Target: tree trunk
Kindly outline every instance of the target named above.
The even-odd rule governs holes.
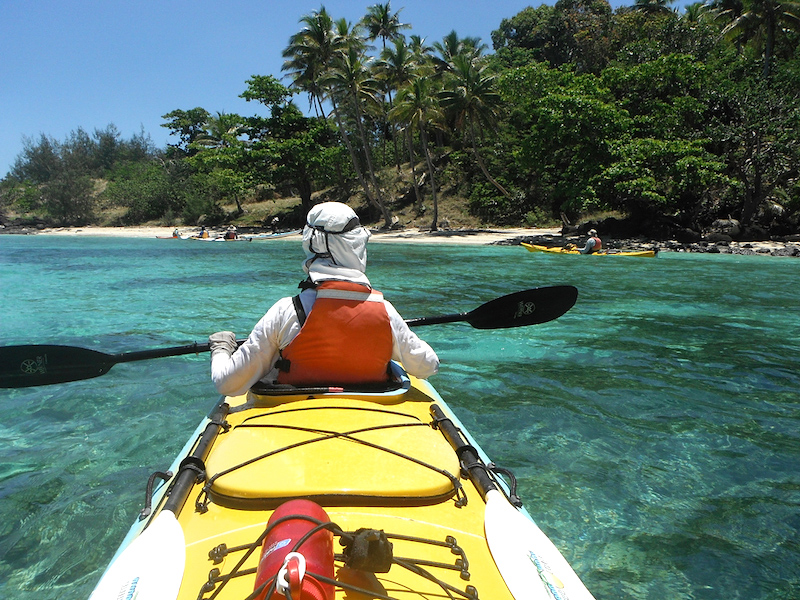
[[[766,35],[764,57],[763,74],[764,80],[769,80],[771,73],[771,65],[774,48],[774,43],[776,32],[776,25],[774,15],[769,15],[766,24]]]
[[[414,190],[415,192],[417,212],[421,211],[422,207],[422,193],[421,195],[418,179],[416,173],[415,158],[413,146],[413,139],[410,132],[407,128],[404,132],[407,143]]]
[[[433,217],[431,227],[431,231],[438,231],[438,201],[435,178],[434,175],[434,169],[428,146],[427,136],[425,129],[424,123],[420,122],[420,135],[427,163],[431,185],[433,204]]]
[[[748,226],[752,224],[752,221],[763,198],[763,172],[760,159],[761,149],[761,134],[757,132],[753,132],[753,146],[750,152],[750,162],[752,170],[752,185],[748,184],[748,177],[743,164],[743,180],[745,184],[745,199],[742,207],[741,222],[742,226]]]
[[[489,182],[505,197],[510,200],[512,200],[512,198],[508,191],[490,175],[478,150],[474,129],[474,125],[470,122],[470,140],[472,145],[472,149],[479,167]]]
[[[372,183],[377,207],[379,208],[384,218],[386,228],[390,228],[392,224],[392,215],[386,206],[381,193],[380,187],[377,181],[374,168],[372,164],[370,148],[366,134],[364,130],[362,119],[357,97],[354,94],[352,98],[354,105],[354,109],[356,117],[356,122],[363,145],[365,158],[367,165],[368,174]]]
[[[301,200],[301,204],[303,208],[303,214],[308,214],[308,213],[312,207],[312,202],[311,197],[313,189],[312,187],[312,183],[309,178],[305,177],[298,180],[297,183],[299,193]]]
[[[358,179],[369,201],[378,208],[381,208],[374,198],[364,177],[358,161],[357,156],[350,140],[340,116],[334,103],[333,111],[340,133],[351,157],[351,160]]]

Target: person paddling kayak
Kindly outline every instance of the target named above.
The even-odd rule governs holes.
[[[410,374],[424,379],[438,372],[439,359],[431,347],[412,332],[394,307],[373,289],[365,273],[367,260],[366,245],[370,235],[351,208],[342,203],[328,202],[314,206],[308,214],[302,245],[306,255],[303,267],[308,276],[299,286],[302,291],[296,297],[285,297],[275,303],[256,325],[245,342],[238,349],[234,332],[220,331],[209,336],[212,380],[220,393],[231,396],[242,394],[259,380],[296,385],[343,385],[387,382],[389,360],[399,360]]]
[[[589,237],[584,248],[578,251],[582,254],[590,254],[598,251],[602,249],[602,242],[597,233],[596,229],[591,229],[588,233]]]

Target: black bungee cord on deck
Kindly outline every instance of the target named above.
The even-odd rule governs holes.
[[[299,552],[305,542],[318,532],[327,529],[339,538],[345,552],[341,555],[335,555],[335,560],[340,560],[349,568],[375,573],[389,572],[391,565],[398,565],[437,585],[450,600],[461,598],[468,600],[479,600],[477,588],[470,585],[462,591],[436,577],[421,565],[445,568],[454,568],[449,565],[419,561],[414,559],[394,557],[391,543],[387,539],[401,539],[457,549],[464,563],[468,564],[463,551],[449,535],[445,542],[385,533],[381,530],[363,528],[353,532],[345,532],[334,522],[324,522],[308,515],[295,514],[284,516],[273,523],[251,544],[229,549],[222,544],[209,551],[209,556],[217,565],[227,553],[239,550],[247,550],[229,573],[220,578],[218,569],[212,569],[208,581],[202,587],[198,595],[198,600],[213,600],[221,593],[228,581],[236,577],[254,574],[256,569],[238,571],[274,528],[287,521],[301,519],[316,524],[292,546],[291,552]],[[321,582],[381,600],[398,600],[393,597],[374,589],[366,589],[306,570],[306,574]],[[276,574],[257,587],[245,600],[253,600],[266,591],[265,600],[272,600],[276,591]],[[365,543],[371,547],[371,551],[379,557],[374,560],[361,556],[354,560],[353,546]],[[286,600],[292,600],[291,593],[287,590]],[[462,567],[462,579],[468,579],[468,573],[464,576]],[[212,594],[205,599],[204,595],[213,590]],[[378,544],[371,544],[377,540]]]

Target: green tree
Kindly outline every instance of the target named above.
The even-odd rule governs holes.
[[[610,67],[603,72],[601,81],[616,97],[619,107],[625,109],[634,119],[633,135],[661,139],[702,137],[709,117],[709,107],[718,83],[713,77],[713,71],[708,69],[704,63],[689,55],[681,54],[670,54],[645,63],[629,66]]]
[[[94,201],[93,197],[94,185],[88,176],[74,171],[63,171],[56,177],[49,179],[41,188],[42,206],[50,217],[63,226],[72,225],[84,225],[91,222],[93,215]]]
[[[738,182],[740,192],[730,211],[739,217],[743,225],[751,225],[757,218],[759,211],[769,199],[776,200],[797,181],[798,167],[800,163],[800,101],[796,93],[764,81],[747,80],[737,85],[729,85],[723,90],[720,109],[713,114],[708,127],[717,154],[724,157],[727,164],[727,173]]]
[[[333,20],[325,8],[301,17],[300,22],[304,25],[300,31],[290,37],[289,44],[283,51],[284,62],[282,70],[287,71],[293,82],[294,87],[309,94],[309,105],[314,106],[318,114],[324,117],[325,113],[323,105],[325,94],[321,81],[330,65],[334,55],[339,51],[344,40],[336,33]]]
[[[386,227],[391,227],[392,215],[383,199],[372,160],[370,140],[367,134],[364,123],[364,105],[370,105],[374,108],[378,106],[379,88],[378,82],[372,77],[370,66],[371,60],[363,54],[356,34],[347,50],[336,55],[325,79],[325,84],[330,91],[331,98],[335,101],[334,112],[341,133],[350,153],[354,168],[361,182],[368,199],[382,214]],[[348,112],[352,118],[361,144],[361,149],[366,168],[361,169],[357,154],[346,133],[345,120]],[[370,186],[365,179],[365,176],[369,178]]]
[[[127,164],[116,171],[114,180],[110,182],[104,193],[104,197],[113,205],[125,207],[127,211],[122,219],[125,224],[134,224],[166,218],[170,221],[180,215],[183,209],[183,201],[176,189],[176,183],[164,164],[152,162],[137,162]]]
[[[498,30],[492,33],[493,44],[498,53],[498,61],[507,66],[523,66],[532,60],[545,61],[553,67],[569,64],[573,64],[578,72],[588,72],[599,73],[611,58],[610,30],[612,19],[612,10],[607,0],[558,0],[553,7],[543,5],[536,9],[530,8],[525,9],[510,19],[504,19]]]
[[[632,123],[629,114],[618,106],[613,96],[597,77],[588,74],[580,75],[552,70],[540,63],[504,73],[498,82],[502,97],[509,105],[513,133],[516,137],[510,159],[520,187],[526,190],[526,204],[519,209],[531,210],[541,207],[556,215],[563,210],[575,216],[583,210],[605,208],[611,199],[600,196],[591,181],[613,160],[612,145],[628,136]]]
[[[731,39],[744,35],[748,38],[752,38],[753,42],[763,49],[763,78],[768,79],[771,75],[774,58],[774,51],[777,38],[787,30],[800,31],[800,2],[789,0],[747,0],[743,6],[743,12],[734,18],[723,30],[723,35]]]
[[[170,145],[174,153],[178,152],[178,156],[191,156],[198,150],[193,145],[197,138],[206,134],[206,127],[211,114],[200,106],[189,110],[182,110],[178,109],[164,115],[160,118],[168,120],[160,126],[169,129],[171,134],[179,137],[180,143]]]
[[[668,6],[676,1],[674,0],[635,0],[633,7],[635,10],[650,14],[658,14],[669,13],[672,11]]]
[[[504,196],[510,199],[510,194],[489,172],[479,149],[479,138],[483,138],[483,128],[495,129],[502,100],[495,87],[496,76],[489,73],[486,67],[480,65],[467,54],[460,54],[452,57],[450,73],[446,81],[446,88],[440,95],[442,108],[453,115],[456,129],[466,135],[479,168],[490,183]]]
[[[244,130],[244,120],[239,114],[227,113],[223,112],[217,112],[216,116],[209,116],[205,124],[202,132],[197,133],[189,147],[192,148],[219,148],[232,147],[237,145]]]
[[[414,62],[419,66],[422,66],[428,64],[432,61],[433,46],[429,46],[424,38],[418,35],[410,35],[408,42],[408,47],[412,54]]]
[[[409,29],[411,25],[400,22],[399,11],[392,13],[389,1],[384,4],[376,4],[368,8],[368,12],[362,20],[362,23],[366,30],[368,40],[375,40],[381,38],[384,51],[386,47],[387,40],[395,40],[402,36],[401,31],[404,29]]]
[[[415,78],[405,87],[398,92],[395,105],[390,113],[390,117],[396,122],[401,123],[410,129],[415,129],[419,132],[420,142],[426,161],[431,188],[433,207],[431,230],[435,232],[438,228],[438,200],[434,165],[431,157],[427,132],[429,128],[443,126],[444,116],[437,99],[431,88],[432,84],[431,79],[427,77],[421,76]],[[415,175],[414,179],[415,191],[419,202],[421,202],[421,196]],[[412,146],[409,151],[412,155],[411,162],[414,163]]]
[[[259,179],[277,184],[289,184],[297,188],[305,214],[312,208],[311,195],[318,184],[327,185],[335,180],[336,168],[342,157],[342,150],[335,142],[335,137],[325,119],[305,117],[290,100],[292,92],[271,76],[254,76],[248,82],[248,88],[241,96],[250,101],[257,101],[269,108],[270,118],[255,117],[249,120],[250,127],[248,131],[251,141],[248,151],[249,167],[254,174],[253,180]]]
[[[627,212],[638,224],[652,227],[664,216],[673,218],[682,225],[698,227],[696,220],[704,208],[703,202],[712,203],[716,196],[715,192],[731,184],[731,180],[724,175],[725,164],[704,148],[706,140],[661,140],[649,138],[638,138],[611,144],[614,158],[604,170],[592,179],[591,183],[599,195],[608,198],[610,207]]]
[[[706,22],[696,23],[681,17],[672,10],[658,11],[630,10],[617,10],[613,15],[609,31],[609,54],[617,66],[643,64],[671,54],[686,54],[694,56],[698,60],[706,60],[716,51],[717,41],[715,29],[711,24]]]
[[[32,138],[23,138],[23,146],[21,152],[16,158],[9,175],[20,182],[41,183],[47,182],[60,171],[60,144],[54,139],[41,133],[39,140],[35,142]]]
[[[414,78],[419,67],[415,57],[404,38],[400,37],[394,40],[392,44],[381,52],[381,59],[376,63],[375,68],[377,76],[383,83],[389,99],[388,109],[391,109],[392,102],[391,97],[391,91],[400,89]],[[400,172],[400,161],[396,146],[396,138],[394,124],[392,122],[392,136],[395,147],[394,151],[397,161],[397,168]]]

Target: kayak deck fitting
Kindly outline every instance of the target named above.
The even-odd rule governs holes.
[[[561,247],[550,247],[522,242],[519,244],[531,252],[540,252],[556,254],[563,254],[578,255],[582,253],[576,249],[569,249]],[[609,252],[607,249],[592,253],[586,255],[589,256],[619,256],[642,257],[656,257],[659,251],[655,250],[629,251],[619,251]]]
[[[508,502],[513,493],[429,382],[403,376],[395,389],[386,391],[254,390],[243,396],[222,398],[172,465],[166,481],[152,493],[152,513],[134,525],[91,599],[119,598],[138,590],[147,599],[150,584],[170,599],[246,599],[253,594],[261,549],[270,516],[283,503],[298,498],[316,501],[328,515],[334,532],[336,598],[387,598],[404,599],[461,598],[476,600],[593,598],[563,557],[526,514]],[[338,539],[348,540],[360,529],[383,532],[392,548],[388,572],[371,572],[345,565],[348,549],[343,550]],[[174,551],[157,565],[135,546],[168,547],[174,541]],[[161,515],[176,514],[178,527],[163,535],[157,527]],[[163,570],[149,583],[150,571]]]

